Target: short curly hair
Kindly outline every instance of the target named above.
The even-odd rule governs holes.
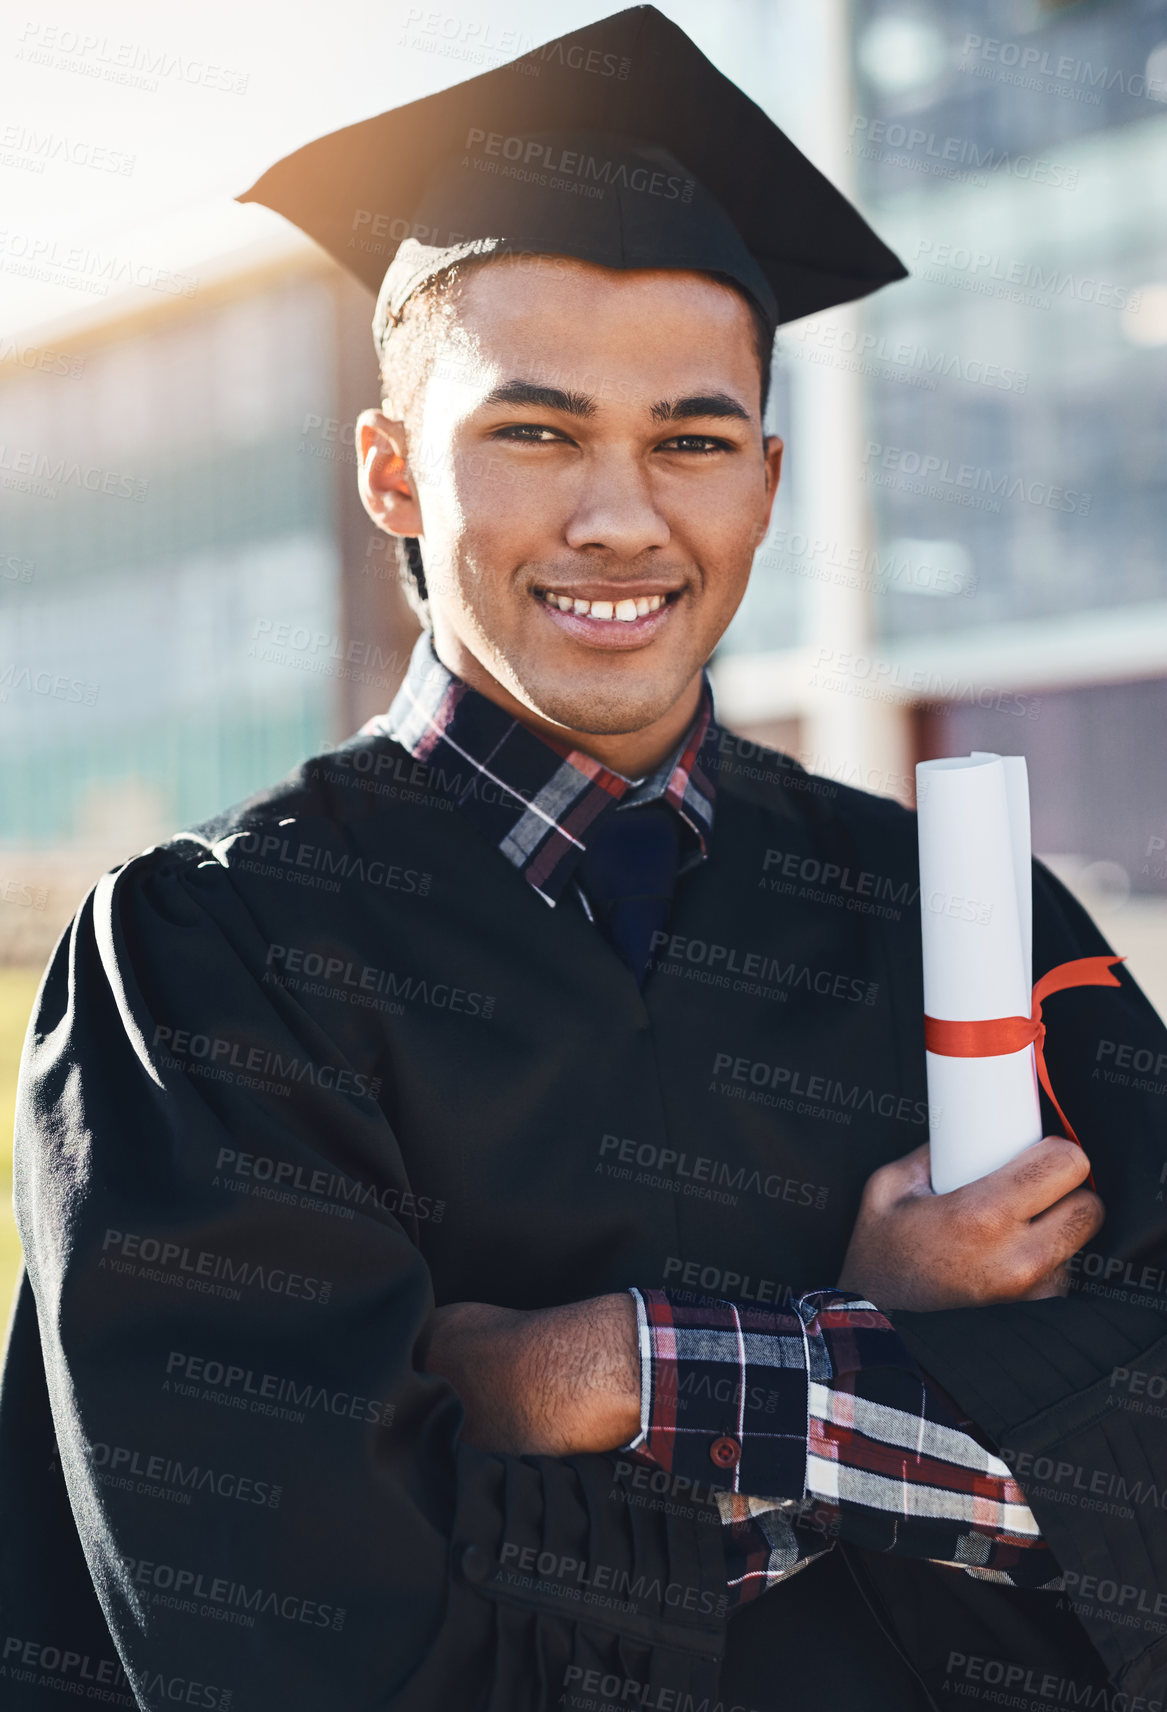
[[[441,341],[439,335],[456,322],[456,308],[466,279],[481,266],[500,265],[509,258],[486,253],[462,258],[424,282],[404,304],[400,318],[387,327],[377,347],[383,403],[390,416],[406,425],[407,433],[416,422],[424,391]],[[763,420],[769,400],[775,328],[756,302],[729,276],[710,270],[694,270],[738,292],[750,309],[761,379],[760,409]],[[399,576],[408,603],[424,627],[430,625],[428,594],[420,543],[417,537],[395,537]]]

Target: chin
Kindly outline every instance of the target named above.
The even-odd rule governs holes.
[[[643,730],[665,715],[671,705],[671,698],[658,694],[646,697],[642,689],[600,686],[582,692],[580,685],[552,685],[536,682],[525,688],[526,698],[539,715],[574,732],[595,736],[627,735]]]

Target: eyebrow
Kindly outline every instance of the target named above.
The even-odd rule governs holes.
[[[596,401],[588,395],[515,378],[504,382],[489,393],[483,401],[484,406],[526,406],[552,410],[580,418],[592,417],[597,411]],[[738,400],[726,393],[714,392],[661,401],[653,405],[650,413],[654,421],[663,423],[704,417],[750,421],[749,412]]]
[[[494,388],[483,401],[484,406],[510,405],[515,406],[529,406],[556,411],[578,417],[589,417],[595,414],[597,408],[595,400],[586,395],[519,379],[511,379]]]
[[[741,403],[727,393],[712,393],[687,396],[676,400],[664,400],[653,406],[651,412],[653,419],[660,422],[673,421],[702,417],[731,418],[750,421],[749,413]]]

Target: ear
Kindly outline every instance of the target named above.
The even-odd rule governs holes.
[[[420,508],[408,470],[405,428],[402,423],[392,420],[378,410],[366,409],[359,414],[356,426],[356,442],[358,457],[358,483],[361,499],[370,517],[380,529],[397,536],[421,536],[423,532]]]
[[[778,435],[767,435],[764,440],[764,452],[766,495],[764,509],[758,528],[757,538],[759,545],[768,529],[773,506],[780,480],[784,448],[784,443]]]

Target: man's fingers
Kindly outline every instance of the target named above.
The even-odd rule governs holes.
[[[1046,1137],[1028,1148],[1015,1159],[966,1187],[969,1199],[994,1204],[1019,1220],[1034,1219],[1076,1189],[1089,1175],[1090,1163],[1083,1149],[1064,1137]]]
[[[1100,1198],[1085,1187],[1073,1190],[1058,1203],[1031,1221],[1029,1230],[1032,1246],[1030,1251],[1038,1278],[1057,1271],[1064,1263],[1098,1232],[1104,1222],[1105,1210]]]
[[[887,1208],[904,1197],[930,1193],[930,1148],[926,1142],[908,1154],[879,1167],[868,1180],[868,1194],[873,1204],[880,1208]]]

